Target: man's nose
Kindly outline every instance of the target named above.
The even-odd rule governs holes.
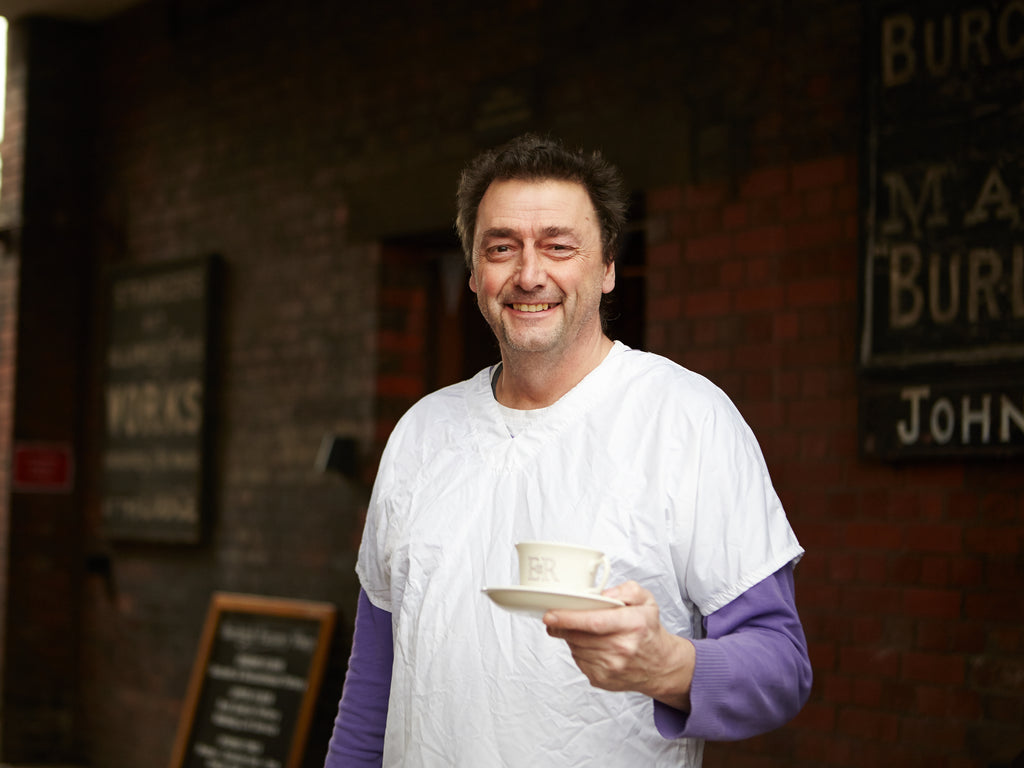
[[[530,290],[543,285],[546,278],[543,259],[541,255],[533,244],[528,243],[523,246],[516,276],[517,285],[524,290]]]

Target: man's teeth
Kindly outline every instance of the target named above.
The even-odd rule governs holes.
[[[549,309],[552,305],[546,303],[542,304],[518,304],[512,303],[513,310],[527,312],[540,312]]]

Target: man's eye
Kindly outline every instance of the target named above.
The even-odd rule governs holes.
[[[513,247],[508,244],[498,244],[490,246],[485,249],[485,254],[487,258],[493,259],[506,257],[513,253]]]

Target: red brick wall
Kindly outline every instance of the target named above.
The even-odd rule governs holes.
[[[810,703],[784,731],[736,745],[709,745],[705,765],[735,768],[775,766],[1005,766],[1024,749],[1024,480],[1019,461],[874,463],[859,458],[857,426],[857,156],[831,155],[810,161],[764,167],[726,183],[663,186],[649,194],[650,224],[648,328],[650,347],[714,379],[733,397],[758,436],[778,490],[807,553],[797,570],[797,596],[810,647],[816,680]]]

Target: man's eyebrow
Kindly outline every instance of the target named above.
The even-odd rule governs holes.
[[[577,232],[575,228],[567,226],[562,226],[552,225],[544,229],[544,236],[549,237],[557,237],[565,235],[576,236]]]
[[[481,238],[515,238],[519,236],[518,231],[512,228],[506,227],[495,227],[482,231]],[[542,234],[546,237],[554,237],[566,235],[570,235],[575,236],[577,232],[575,228],[568,226],[551,225],[543,229]]]
[[[485,239],[490,238],[513,238],[517,235],[513,229],[505,227],[496,227],[485,230],[481,233],[481,237]]]

